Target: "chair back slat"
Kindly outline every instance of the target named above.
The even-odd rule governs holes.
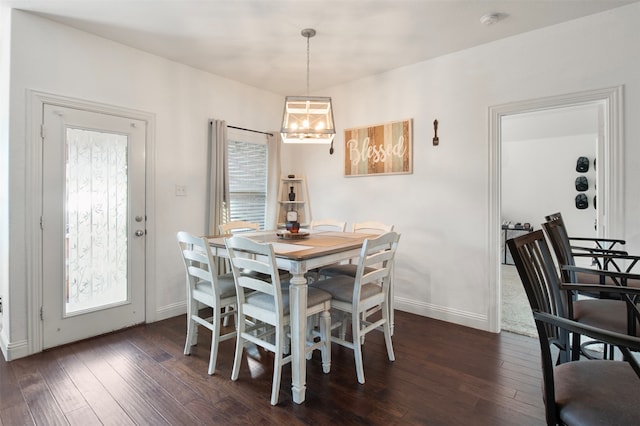
[[[380,234],[393,231],[394,229],[394,225],[391,225],[380,222],[374,221],[364,221],[366,222],[353,223],[353,232],[363,233]]]
[[[340,221],[332,219],[323,219],[321,220],[312,220],[309,225],[309,229],[317,231],[327,231],[344,232],[346,229],[346,225],[347,225],[346,221]]]
[[[260,230],[260,224],[248,221],[236,220],[237,221],[232,221],[219,225],[219,230],[221,234],[233,234],[241,232],[252,231],[256,231]]]

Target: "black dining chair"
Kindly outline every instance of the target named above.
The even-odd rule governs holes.
[[[510,250],[528,298],[537,329],[541,353],[543,376],[543,400],[545,404],[546,419],[547,425],[625,425],[636,424],[640,418],[640,366],[631,351],[640,351],[640,338],[630,336],[567,319],[563,315],[562,297],[557,285],[558,275],[543,233],[539,230],[507,241]],[[568,360],[569,333],[584,335],[617,347],[622,354],[622,360]],[[554,361],[553,352],[559,349],[559,357]],[[634,293],[637,289],[623,289],[620,291]],[[567,286],[582,287],[575,283]]]
[[[560,271],[564,282],[579,282],[585,284],[600,284],[615,285],[615,281],[605,274],[597,274],[591,270],[602,270],[632,273],[640,260],[640,256],[629,255],[626,251],[614,249],[619,244],[625,244],[624,240],[583,237],[570,237],[560,214],[556,213],[546,217],[546,222],[542,226],[551,244],[558,263],[561,268],[565,266],[575,267],[580,258],[588,258],[593,266],[577,268],[565,268]],[[640,280],[628,276],[624,281],[624,285],[640,288]],[[618,297],[607,293],[590,293],[589,296],[601,298]],[[591,242],[592,246],[584,246],[585,242]],[[576,242],[583,244],[576,246]]]

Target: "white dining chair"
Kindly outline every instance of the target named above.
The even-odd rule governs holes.
[[[260,224],[258,223],[240,220],[235,220],[219,225],[220,233],[224,235],[229,234],[234,235],[239,233],[255,231],[260,231]],[[283,286],[288,286],[288,282],[291,277],[290,273],[285,270],[279,270],[280,279]],[[227,270],[231,270],[230,264],[227,264]],[[254,273],[256,272],[245,271],[245,273]]]
[[[260,225],[259,223],[241,220],[234,220],[219,225],[219,232],[224,235],[229,234],[233,234],[245,232],[258,231],[260,230]],[[221,260],[220,268],[224,273],[231,270],[230,264],[225,260]],[[229,322],[229,317],[227,316],[224,321],[223,325],[228,326]],[[232,308],[230,307],[224,307],[225,312]]]
[[[219,225],[219,230],[221,234],[235,234],[241,232],[252,231],[256,231],[260,230],[260,224],[252,222],[240,220],[235,220],[237,221],[232,221]]]
[[[341,275],[355,276],[357,267],[357,259],[353,259],[348,263],[344,263],[331,265],[321,268],[320,269],[318,274],[323,277],[331,277]],[[394,229],[394,225],[385,224],[380,222],[372,221],[353,223],[353,232],[373,234],[380,234],[393,231]]]
[[[309,225],[309,230],[317,232],[327,231],[338,232],[345,232],[347,224],[347,221],[340,221],[332,219],[324,219],[320,220],[312,220]],[[318,280],[319,274],[319,269],[315,268],[308,271],[306,274],[307,279],[314,281]]]
[[[323,219],[321,220],[312,220],[309,225],[309,229],[313,231],[327,231],[344,232],[346,229],[346,225],[347,225],[346,221],[340,221],[332,219]]]
[[[250,342],[275,353],[274,359],[271,404],[276,405],[278,401],[282,366],[291,361],[292,355],[284,355],[288,337],[287,333],[291,322],[289,298],[289,291],[281,288],[275,255],[272,244],[259,243],[241,236],[234,236],[224,240],[231,261],[238,297],[237,309],[238,321],[236,347],[231,380],[238,380],[245,342]],[[306,349],[307,354],[317,349],[321,349],[323,370],[327,374],[330,370],[331,358],[330,321],[331,294],[318,289],[308,288],[306,312],[307,317],[320,314],[320,332],[314,332],[312,337],[320,337],[319,341],[307,340]],[[272,335],[258,334],[246,331],[245,318],[272,325],[275,339],[270,339]],[[258,271],[261,275],[246,275],[242,271],[247,270]]]
[[[388,357],[391,362],[395,360],[392,344],[389,314],[389,289],[394,259],[400,235],[394,232],[388,232],[377,237],[365,240],[360,254],[355,277],[341,275],[314,283],[313,287],[326,291],[332,295],[331,308],[348,314],[332,324],[331,329],[343,328],[345,321],[350,320],[352,333],[352,341],[347,341],[343,335],[331,337],[332,341],[343,346],[353,349],[358,382],[364,385],[365,381],[362,357],[362,347],[363,337],[368,333],[374,330],[383,330]],[[370,322],[366,320],[366,313],[379,307],[381,318]]]
[[[212,332],[208,375],[214,374],[216,363],[219,342],[233,338],[237,335],[235,329],[221,334],[221,320],[234,315],[236,310],[228,309],[223,313],[224,308],[235,305],[237,301],[235,284],[232,273],[218,275],[210,248],[206,238],[196,237],[186,232],[177,232],[177,239],[185,266],[186,276],[187,310],[187,333],[184,351],[185,355],[191,355],[191,347],[197,343],[198,325],[204,326]],[[201,317],[199,310],[203,305],[212,308],[212,317]]]
[[[341,275],[345,275],[355,277],[357,269],[357,259],[352,259],[345,263],[333,264],[320,269],[316,276],[327,278]],[[357,222],[353,224],[353,232],[379,235],[383,233],[394,231],[394,225],[375,221],[366,221],[364,222]],[[394,286],[393,271],[391,271],[390,286],[390,305],[389,303],[391,329],[393,335],[394,329]],[[373,314],[378,309],[376,308],[364,314],[362,320],[366,320],[367,315]],[[343,327],[342,332],[342,337],[344,338],[345,329]],[[362,342],[364,344],[364,337]]]

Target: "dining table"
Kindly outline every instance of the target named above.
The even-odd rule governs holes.
[[[308,283],[305,275],[308,271],[335,263],[349,260],[358,257],[365,239],[374,238],[378,235],[362,233],[323,231],[318,232],[310,231],[301,228],[297,235],[278,230],[271,230],[252,232],[245,232],[238,234],[258,242],[273,244],[278,268],[289,271],[292,276],[290,283],[291,345],[292,359],[291,363],[292,373],[292,396],[294,402],[300,404],[304,402],[306,390],[306,359],[305,355],[306,333],[306,314]],[[228,258],[224,240],[232,235],[219,235],[207,237],[214,256]]]

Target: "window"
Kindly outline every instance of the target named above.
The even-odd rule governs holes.
[[[265,229],[267,210],[268,156],[268,148],[266,135],[234,129],[228,129],[228,148],[227,155],[229,182],[229,220],[241,220],[260,223],[261,229]]]

